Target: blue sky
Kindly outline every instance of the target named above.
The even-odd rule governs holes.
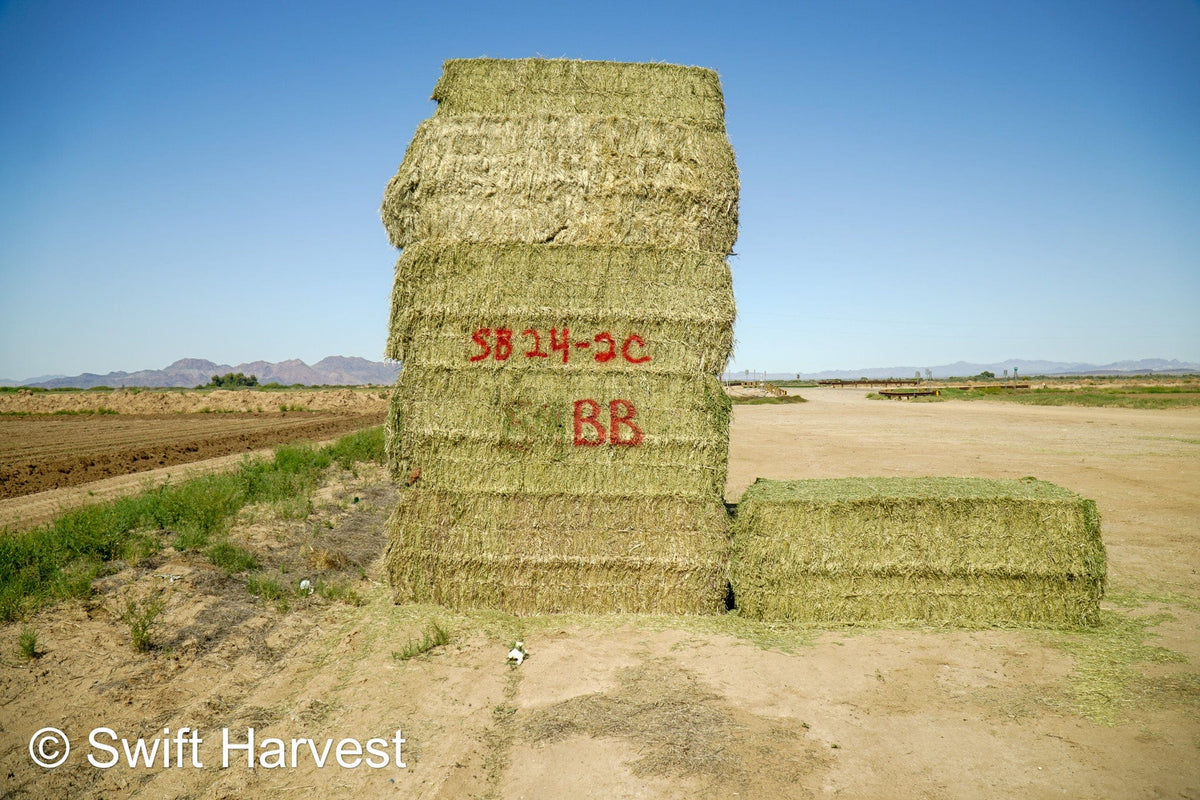
[[[630,3],[178,2],[0,0],[0,378],[158,368],[184,356],[227,363],[347,355],[381,359],[394,260],[376,210],[417,124],[434,110],[428,98],[445,58],[542,56],[694,64],[719,71],[742,182],[740,236],[731,260],[739,309],[733,370],[797,371],[1026,358],[1102,363],[1150,356],[1200,361],[1200,6],[1187,0],[1044,2],[745,2]]]

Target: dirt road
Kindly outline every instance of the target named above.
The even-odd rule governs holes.
[[[267,508],[246,513],[232,536],[279,566],[276,577],[294,591],[287,611],[247,594],[244,582],[172,550],[103,580],[88,603],[65,604],[33,618],[43,655],[27,662],[15,654],[20,624],[0,629],[0,780],[11,797],[104,797],[707,798],[1199,798],[1200,779],[1200,410],[1156,411],[1012,406],[993,402],[905,404],[866,400],[858,391],[804,389],[808,404],[735,408],[728,494],[734,500],[754,478],[914,475],[1038,476],[1098,501],[1112,576],[1103,627],[1093,632],[802,629],[756,624],[737,618],[558,617],[524,618],[391,605],[378,561],[391,494],[379,472],[335,475],[306,519],[275,518]],[[89,743],[89,733],[161,742],[184,727],[199,728],[198,761],[131,768],[113,737],[119,764],[103,769],[87,761],[110,753]],[[154,594],[166,601],[152,654],[135,654],[119,615],[128,600]],[[45,770],[30,760],[29,738],[48,725],[66,732],[74,744],[65,765]],[[354,582],[361,607],[297,594],[299,580],[336,574]],[[434,620],[450,632],[450,643],[405,661],[397,655]],[[399,760],[391,743],[372,745],[388,759],[377,768],[353,755],[372,738],[391,740],[399,728],[405,741]],[[321,746],[345,739],[346,759],[317,762]],[[504,656],[518,637],[530,653],[521,667],[509,667]],[[247,742],[250,727],[257,737],[250,768],[245,751],[223,748]]]

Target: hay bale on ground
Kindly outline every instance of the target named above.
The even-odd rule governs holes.
[[[392,398],[387,445],[393,471],[406,486],[390,525],[388,564],[397,600],[499,608],[518,613],[563,611],[718,612],[727,582],[728,522],[723,503],[730,405],[717,380],[732,350],[733,296],[727,258],[736,235],[738,182],[733,153],[724,134],[723,102],[714,72],[659,64],[480,59],[448,62],[434,93],[438,112],[422,124],[386,193],[381,213],[392,243],[405,249],[396,268],[387,354],[405,364]]]
[[[1073,627],[1096,623],[1107,570],[1096,504],[1053,484],[1030,479],[1016,481],[963,478],[854,478],[850,479],[757,482],[743,495],[734,527],[731,581],[740,612],[753,618],[819,623],[924,623],[973,626],[1014,625]]]
[[[728,524],[724,509],[700,500],[671,497],[615,497],[597,500],[577,495],[537,495],[431,490],[418,487],[407,492],[393,519],[391,547],[404,556],[390,560],[397,601],[502,608],[511,613],[545,613],[562,611],[688,613],[712,613],[724,601],[727,589],[727,540],[721,533]]]

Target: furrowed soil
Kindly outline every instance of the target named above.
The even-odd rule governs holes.
[[[219,414],[110,416],[0,417],[0,500],[86,483],[101,479],[249,451],[296,440],[324,440],[383,421],[381,415],[350,416],[323,413],[249,414],[232,412]]]
[[[107,478],[242,453],[296,440],[323,441],[382,421],[386,405],[385,392],[342,389],[286,392],[226,391],[200,392],[21,392],[0,394],[0,500],[89,483]]]
[[[735,407],[727,498],[735,501],[755,477],[786,478],[898,475],[1037,476],[1098,501],[1111,570],[1103,624],[1094,631],[797,628],[749,622],[731,614],[708,618],[557,616],[524,618],[391,604],[380,561],[396,491],[379,467],[331,468],[310,506],[247,508],[230,533],[231,541],[254,551],[283,594],[264,599],[248,592],[248,574],[228,575],[195,554],[166,550],[100,579],[88,601],[65,603],[0,629],[0,788],[11,797],[275,798],[296,796],[442,798],[1200,798],[1200,409],[1154,410],[1022,406],[988,401],[925,404],[872,401],[852,389],[804,389],[807,404]],[[163,604],[148,653],[134,653],[122,611],[157,596]],[[73,743],[64,764],[52,770],[35,765],[29,745],[35,731],[59,728]],[[160,743],[152,765],[130,766],[122,739],[133,749],[140,736],[145,747]],[[404,659],[429,632],[434,621],[449,633],[449,642]],[[16,642],[24,629],[37,631],[37,657],[24,659]],[[529,656],[518,668],[505,662],[514,639],[522,639]],[[312,595],[297,590],[304,578],[322,587]],[[354,754],[373,737],[375,753]],[[405,740],[396,759],[395,731]]]

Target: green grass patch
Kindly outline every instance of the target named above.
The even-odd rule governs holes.
[[[805,403],[807,400],[799,395],[787,395],[780,397],[730,397],[734,405],[784,404]]]
[[[324,599],[334,602],[338,602],[357,607],[364,604],[365,600],[359,592],[354,589],[339,583],[333,583],[327,584],[318,579],[315,584],[315,592]]]
[[[437,621],[432,621],[427,627],[421,639],[411,639],[402,650],[393,652],[393,657],[398,660],[405,661],[449,643],[449,634],[441,627]]]
[[[208,548],[206,555],[207,559],[215,566],[224,570],[231,575],[257,568],[259,564],[257,557],[254,553],[227,542],[221,542]]]
[[[67,512],[47,525],[27,531],[0,533],[0,621],[16,620],[55,600],[88,595],[93,579],[126,563],[136,563],[169,542],[181,551],[206,549],[208,558],[226,570],[244,571],[247,554],[221,542],[234,515],[247,504],[296,502],[302,497],[304,509],[324,470],[334,463],[345,464],[358,460],[384,461],[382,429],[376,433],[358,432],[320,450],[307,445],[277,447],[273,460],[246,460],[237,471],[203,476],[178,484],[165,484],[142,494]]]
[[[891,397],[878,392],[871,392],[866,395],[867,399],[878,400],[897,400],[900,402],[910,403],[915,402],[917,403],[942,402],[947,398],[939,395],[919,395],[901,398]],[[940,389],[941,395],[945,395],[946,389]]]
[[[247,589],[249,593],[269,602],[274,602],[278,610],[282,612],[288,609],[289,590],[276,578],[258,573],[251,573],[247,579]]]
[[[164,611],[165,605],[161,597],[156,596],[140,603],[133,600],[128,601],[125,609],[120,616],[121,621],[125,622],[130,628],[131,644],[136,652],[147,652],[154,647],[150,631],[158,617]]]
[[[36,629],[32,626],[25,626],[18,638],[18,647],[22,656],[28,660],[35,658],[38,654],[37,648],[38,640],[38,635]]]
[[[339,439],[328,448],[330,456],[344,469],[350,469],[355,462],[368,462],[383,463],[385,456],[384,431],[382,426],[376,426],[351,433]]]
[[[967,390],[951,388],[941,389],[942,397],[946,399],[963,400],[990,399],[1034,405],[1059,406],[1111,407],[1139,409],[1164,409],[1200,406],[1200,387],[1193,384],[1170,386],[1098,386],[1075,388],[1012,389],[1001,387],[978,387]]]

